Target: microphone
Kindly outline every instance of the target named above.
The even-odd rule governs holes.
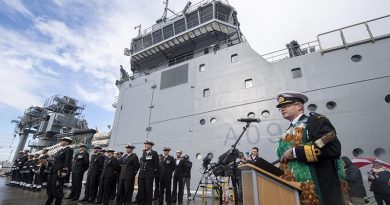
[[[275,165],[279,163],[280,161],[280,159],[278,159],[270,163],[273,165]]]
[[[261,120],[258,118],[239,118],[238,121],[241,122],[245,122],[249,123],[254,122],[259,123]]]

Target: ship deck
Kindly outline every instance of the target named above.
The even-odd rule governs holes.
[[[9,205],[25,204],[34,205],[40,205],[45,204],[47,197],[45,188],[40,192],[35,192],[24,190],[18,188],[6,186],[9,179],[6,177],[0,177],[0,204]],[[184,195],[184,200],[183,205],[201,205],[205,204],[208,205],[217,205],[220,203],[218,199],[209,197],[205,198],[195,197],[195,200],[187,200],[186,195]],[[93,203],[80,202],[76,201],[65,200],[65,198],[62,202],[63,205],[88,205]],[[67,196],[70,190],[66,189],[64,191],[66,192],[65,196]],[[110,205],[115,204],[114,201],[110,201]],[[153,205],[158,204],[157,201],[153,201]],[[83,196],[84,190],[84,185],[83,188],[81,196]],[[233,204],[235,203],[229,200],[229,204]]]

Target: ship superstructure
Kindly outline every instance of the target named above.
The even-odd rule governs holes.
[[[287,90],[299,91],[308,95],[309,101],[306,105],[306,112],[317,112],[328,116],[335,127],[343,147],[342,154],[351,157],[375,157],[390,162],[390,148],[388,144],[388,134],[390,130],[387,122],[390,118],[390,37],[390,32],[382,28],[390,28],[390,16],[386,16],[318,35],[317,40],[301,45],[293,41],[285,49],[262,56],[257,53],[248,45],[240,31],[237,13],[226,1],[208,0],[197,3],[171,18],[162,18],[153,26],[141,32],[131,43],[131,48],[124,53],[131,56],[131,70],[133,74],[129,75],[123,70],[121,79],[117,83],[119,95],[114,104],[116,112],[109,146],[121,150],[126,143],[142,144],[145,139],[152,139],[157,145],[153,148],[160,153],[165,145],[182,151],[193,160],[200,154],[204,156],[208,153],[218,156],[228,150],[238,137],[243,125],[236,119],[244,117],[251,112],[261,119],[262,123],[252,124],[237,146],[244,153],[254,146],[259,147],[261,156],[270,161],[276,160],[275,147],[281,135],[288,126],[288,122],[284,120],[276,107],[275,97],[279,92]],[[194,162],[193,177],[198,180],[201,174],[197,170],[201,168],[201,163]],[[362,28],[363,35],[348,35],[350,29]]]
[[[83,117],[82,112],[85,108],[85,105],[81,106],[78,103],[76,99],[66,96],[55,95],[48,99],[46,101],[43,106],[32,106],[26,109],[23,116],[19,116],[20,120],[15,122],[15,134],[19,135],[20,139],[15,154],[22,150],[23,150],[30,135],[31,138],[27,145],[33,152],[37,152],[45,147],[50,147],[56,144],[59,138],[63,136],[70,136],[75,139],[76,142],[85,142],[87,140],[91,141],[93,135],[96,131],[88,128],[87,122]],[[17,153],[14,157],[18,157]]]

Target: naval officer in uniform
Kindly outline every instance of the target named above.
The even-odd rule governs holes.
[[[101,179],[99,190],[100,193],[101,191],[102,203],[104,205],[108,205],[111,197],[112,191],[111,193],[112,189],[116,184],[116,177],[119,172],[119,163],[118,161],[113,155],[115,151],[111,149],[107,149],[107,157],[104,163]]]
[[[153,142],[147,139],[144,143],[144,148],[142,156],[140,159],[140,171],[138,181],[138,200],[141,202],[138,204],[146,205],[150,205],[152,204],[153,194],[153,181],[157,172],[159,164],[159,157],[157,152],[151,149],[154,144]]]
[[[176,156],[175,161],[176,165],[173,176],[173,181],[172,198],[172,202],[175,203],[177,199],[178,203],[183,203],[184,187],[183,175],[185,171],[185,161],[182,157],[182,152],[181,150],[177,150],[176,152]]]
[[[137,173],[140,166],[138,156],[132,151],[135,149],[135,145],[129,144],[125,147],[126,149],[126,154],[122,156],[121,165],[121,171],[119,177],[118,189],[116,201],[116,204],[120,205],[124,204],[127,205],[131,203],[133,194],[134,188],[135,177]]]
[[[72,183],[71,192],[69,196],[65,199],[70,199],[74,201],[79,200],[80,195],[82,186],[82,182],[85,171],[88,169],[89,165],[89,154],[86,150],[86,145],[84,144],[80,144],[79,147],[79,152],[75,154],[74,159],[74,161],[72,169]]]
[[[171,193],[172,175],[175,169],[175,159],[168,153],[172,150],[168,147],[164,147],[163,150],[163,155],[160,160],[160,172],[159,181],[160,179],[159,186],[160,184],[159,191],[159,197],[158,202],[159,200],[159,205],[162,205],[164,200],[164,191],[165,193],[165,200],[167,204],[171,204]]]
[[[94,146],[93,153],[91,156],[89,165],[85,187],[84,197],[80,202],[86,201],[90,202],[94,202],[96,198],[100,180],[100,178],[104,164],[105,159],[102,153],[100,152],[102,148],[99,146]]]
[[[277,105],[283,117],[291,123],[289,127],[279,142],[277,150],[277,154],[281,159],[281,168],[285,171],[284,177],[288,180],[300,182],[303,189],[303,193],[307,192],[308,199],[301,197],[301,202],[305,201],[310,204],[333,205],[340,205],[345,204],[343,197],[343,190],[341,183],[342,163],[339,158],[341,153],[341,144],[337,137],[335,128],[325,116],[316,113],[312,113],[308,116],[304,114],[304,105],[308,100],[307,96],[298,92],[282,92],[277,97],[278,104]]]
[[[72,163],[73,151],[68,144],[71,144],[73,140],[69,137],[62,137],[60,141],[61,150],[56,153],[54,157],[52,166],[50,168],[48,176],[47,189],[48,198],[45,205],[51,205],[53,200],[55,199],[55,204],[58,205],[62,204],[63,192],[63,187],[65,178],[69,176],[69,171],[71,167]]]

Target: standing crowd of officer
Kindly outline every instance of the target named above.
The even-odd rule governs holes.
[[[47,182],[47,173],[51,161],[48,161],[49,155],[47,154],[48,150],[44,148],[42,154],[30,154],[28,150],[22,151],[19,152],[19,157],[15,160],[13,165],[11,169],[11,181],[7,185],[31,191],[40,191],[42,188],[42,184]]]
[[[60,148],[57,153],[49,157],[47,148],[44,148],[41,155],[32,155],[27,151],[21,152],[19,157],[13,163],[11,180],[8,185],[34,191],[40,191],[43,183],[47,183],[47,192],[48,198],[45,205],[50,205],[55,200],[56,205],[61,204],[63,198],[75,201],[99,204],[108,205],[110,200],[115,200],[115,204],[128,204],[132,203],[145,204],[152,204],[152,200],[158,200],[159,205],[164,203],[164,201],[168,204],[176,202],[183,203],[184,185],[187,184],[187,196],[190,197],[190,180],[192,163],[189,159],[188,155],[182,156],[182,151],[177,151],[175,157],[170,155],[171,148],[167,147],[163,147],[163,154],[159,154],[153,149],[154,143],[148,139],[144,143],[144,149],[140,158],[133,152],[136,147],[130,143],[125,147],[126,151],[124,154],[116,152],[111,149],[105,150],[98,146],[93,147],[93,152],[90,157],[85,144],[79,145],[79,150],[74,154],[70,146],[72,139],[68,137],[64,137],[60,139]],[[64,198],[64,184],[71,179],[71,191],[69,195]],[[86,181],[84,195],[80,200],[83,180],[86,171]],[[138,190],[137,195],[133,198],[134,187],[136,183],[136,176],[138,172]]]

